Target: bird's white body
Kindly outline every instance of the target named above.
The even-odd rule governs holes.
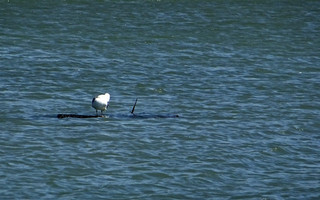
[[[106,110],[108,106],[110,98],[110,94],[108,93],[106,93],[104,94],[99,95],[92,99],[92,107],[96,109],[96,113],[99,109],[100,110],[102,114],[102,111]]]

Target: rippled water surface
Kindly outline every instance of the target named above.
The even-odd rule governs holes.
[[[62,1],[23,1],[9,0],[0,3],[0,190],[0,199],[265,199],[320,199],[320,193],[320,90],[320,3],[316,1],[195,1],[191,0],[99,1],[70,0]],[[91,98],[106,91],[111,94],[110,106],[104,118],[79,119],[75,118],[56,119],[57,114],[71,114],[94,115],[95,111],[91,106]],[[141,118],[132,118],[129,113],[136,98],[140,98],[134,112],[147,117]],[[154,116],[178,114],[180,118],[158,118]]]

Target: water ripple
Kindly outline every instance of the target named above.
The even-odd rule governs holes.
[[[260,2],[164,1],[108,1],[90,2],[81,0],[58,2],[24,2],[8,1],[1,3],[0,10],[0,89],[1,93],[0,176],[0,199],[30,199],[43,198],[92,199],[226,199],[230,198],[253,199],[317,199],[319,195],[319,141],[319,70],[317,66],[320,60],[317,54],[319,45],[319,2],[296,3]],[[93,115],[96,111],[91,106],[92,97],[106,91],[112,95],[106,118],[78,119],[74,118],[56,119],[58,113]],[[147,116],[179,114],[180,118],[129,117],[135,98],[139,98],[135,113]]]

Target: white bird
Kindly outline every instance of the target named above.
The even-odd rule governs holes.
[[[107,109],[109,105],[110,95],[109,93],[107,93],[99,95],[92,99],[92,107],[96,109],[96,113],[98,116],[98,110],[102,111],[101,112],[101,116],[104,110],[108,110]]]

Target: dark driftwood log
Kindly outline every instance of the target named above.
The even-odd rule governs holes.
[[[120,115],[112,115],[109,117],[122,118],[139,118],[143,119],[152,118],[176,118],[180,117],[179,115],[171,114],[161,115],[160,113],[159,115],[147,114],[143,113],[145,114],[138,114]],[[57,118],[61,119],[64,118],[93,118],[106,117],[103,115],[86,115],[68,114],[59,114],[58,113]]]
[[[130,113],[132,114],[130,115],[121,115],[122,117],[137,118],[178,118],[179,116],[180,115],[172,114],[156,114],[158,115],[150,114],[136,114],[134,113],[136,105],[137,105],[138,98],[137,98]],[[105,117],[102,115],[86,115],[68,114],[59,114],[58,113],[57,118],[61,119],[64,118],[92,118]]]
[[[98,115],[85,115],[69,114],[59,114],[58,113],[57,118],[61,119],[64,118],[95,118],[102,117],[104,116]]]

